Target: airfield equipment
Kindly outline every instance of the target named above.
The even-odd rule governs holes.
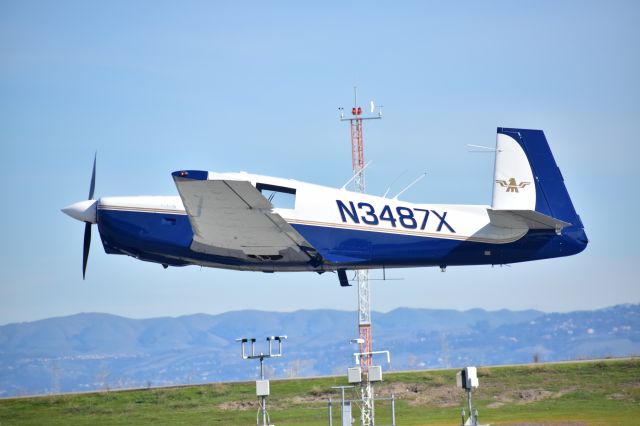
[[[352,408],[353,404],[359,402],[354,400],[345,399],[345,390],[348,389],[354,388],[354,386],[335,386],[331,388],[341,390],[341,415],[340,426],[352,426],[354,420],[352,416]],[[381,423],[379,417],[375,424],[379,426],[396,426],[395,413],[395,397],[392,393],[390,397],[374,398],[378,401],[390,401],[390,423]],[[333,426],[332,409],[333,402],[331,398],[328,398],[328,426]]]
[[[477,375],[477,367],[465,367],[456,374],[456,386],[463,389],[466,391],[467,395],[468,417],[465,418],[466,414],[464,408],[462,409],[461,414],[462,421],[461,426],[483,426],[478,423],[478,409],[473,410],[472,401],[472,392],[479,387],[479,381]]]
[[[367,369],[367,374],[363,375],[363,359],[368,359],[372,361],[374,355],[386,355],[387,363],[391,362],[389,351],[373,351],[366,353],[353,353],[355,359],[356,367],[348,368],[347,379],[350,384],[359,385],[361,389],[365,383],[369,387],[371,398],[370,405],[365,405],[361,398],[361,423],[364,417],[362,411],[370,407],[371,412],[369,417],[372,425],[375,424],[375,398],[373,388],[373,384],[382,381],[382,367],[379,365],[369,365]],[[349,343],[356,344],[361,344],[362,339],[351,339]],[[395,417],[395,409],[394,402],[392,402],[392,410]]]
[[[351,400],[345,400],[345,390],[354,388],[354,386],[333,386],[332,389],[341,389],[341,426],[351,426],[353,422],[351,404]],[[332,403],[331,399],[329,399],[329,426],[332,426],[332,413],[331,409]]]
[[[354,105],[351,111],[351,117],[345,118],[341,107],[340,121],[349,121],[351,130],[352,166],[355,179],[355,192],[365,194],[365,177],[364,170],[366,166],[364,159],[363,124],[363,120],[382,119],[382,113],[381,108],[377,116],[362,116],[362,108],[358,106],[357,97],[357,88],[354,86]],[[361,354],[370,354],[372,350],[371,315],[371,302],[370,287],[367,269],[357,269],[355,272],[358,285],[358,322]],[[368,368],[371,364],[371,355],[365,355],[362,359],[361,367],[363,379],[360,384],[361,400],[361,426],[368,426],[375,423],[374,414],[374,402],[373,391],[369,376]],[[339,272],[341,285],[346,282],[346,274],[344,270]],[[371,101],[371,112],[374,113],[374,105]]]
[[[268,353],[255,354],[255,338],[240,338],[235,340],[241,343],[242,355],[242,359],[258,359],[260,363],[260,380],[256,380],[256,394],[259,398],[260,407],[256,416],[256,425],[260,426],[259,418],[261,413],[262,421],[262,426],[271,426],[266,406],[266,399],[270,394],[270,385],[269,380],[265,379],[264,374],[264,358],[282,357],[282,342],[287,339],[287,336],[269,336],[265,339],[268,343]],[[251,342],[251,351],[248,355],[245,350],[245,343]],[[274,353],[272,346],[273,341],[278,341],[278,350]]]

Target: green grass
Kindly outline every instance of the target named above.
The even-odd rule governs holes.
[[[482,422],[494,425],[536,424],[581,425],[621,425],[640,424],[640,360],[633,359],[529,366],[479,368],[480,387],[473,397]],[[76,395],[68,395],[0,400],[0,425],[184,425],[255,425],[257,406],[254,386],[252,382],[129,391],[115,391]],[[455,387],[455,369],[437,371],[386,373],[384,383],[376,386],[376,395],[387,396],[392,392],[397,396],[396,417],[398,425],[453,425],[458,423],[460,410],[465,400],[462,392]],[[334,424],[339,424],[339,396],[330,386],[345,385],[346,377],[272,381],[268,405],[272,423],[279,425],[327,425],[327,398],[334,399]],[[390,424],[389,403],[382,401],[376,404],[377,424]]]

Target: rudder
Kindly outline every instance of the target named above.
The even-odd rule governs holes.
[[[492,208],[498,210],[534,210],[545,215],[568,222],[575,226],[582,228],[583,226],[576,212],[565,185],[564,180],[551,151],[543,131],[537,130],[506,128],[497,128],[497,134],[496,155]]]

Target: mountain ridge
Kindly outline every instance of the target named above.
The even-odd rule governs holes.
[[[200,313],[170,317],[134,319],[116,315],[91,312],[0,326],[0,396],[65,391],[77,391],[115,387],[182,384],[207,381],[247,380],[255,377],[255,366],[242,361],[237,337],[257,337],[257,351],[266,350],[265,337],[274,334],[288,335],[283,357],[268,363],[268,374],[273,377],[293,377],[344,373],[353,362],[352,354],[356,348],[347,342],[357,335],[356,312],[326,309],[277,312],[254,310],[232,311],[214,315]],[[394,370],[529,362],[535,359],[551,361],[589,357],[623,356],[640,354],[640,304],[625,304],[595,310],[563,313],[546,313],[535,310],[524,311],[471,309],[463,311],[447,309],[398,308],[385,313],[372,312],[375,350],[391,350],[392,364],[383,368]]]

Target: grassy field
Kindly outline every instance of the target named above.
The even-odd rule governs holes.
[[[479,368],[480,388],[473,396],[482,422],[497,425],[640,425],[640,359],[630,359],[526,366]],[[0,425],[225,425],[255,425],[257,406],[254,386],[252,382],[127,391],[113,391],[88,394],[0,400]],[[386,373],[382,384],[376,386],[376,395],[385,397],[394,392],[396,399],[396,424],[401,425],[459,425],[460,409],[465,401],[463,392],[455,387],[455,370],[434,371]],[[276,425],[327,425],[327,401],[330,396],[334,401],[334,425],[339,424],[339,394],[330,387],[346,384],[346,377],[272,381],[268,405],[272,423]],[[382,401],[376,404],[377,425],[390,425],[389,402]]]

